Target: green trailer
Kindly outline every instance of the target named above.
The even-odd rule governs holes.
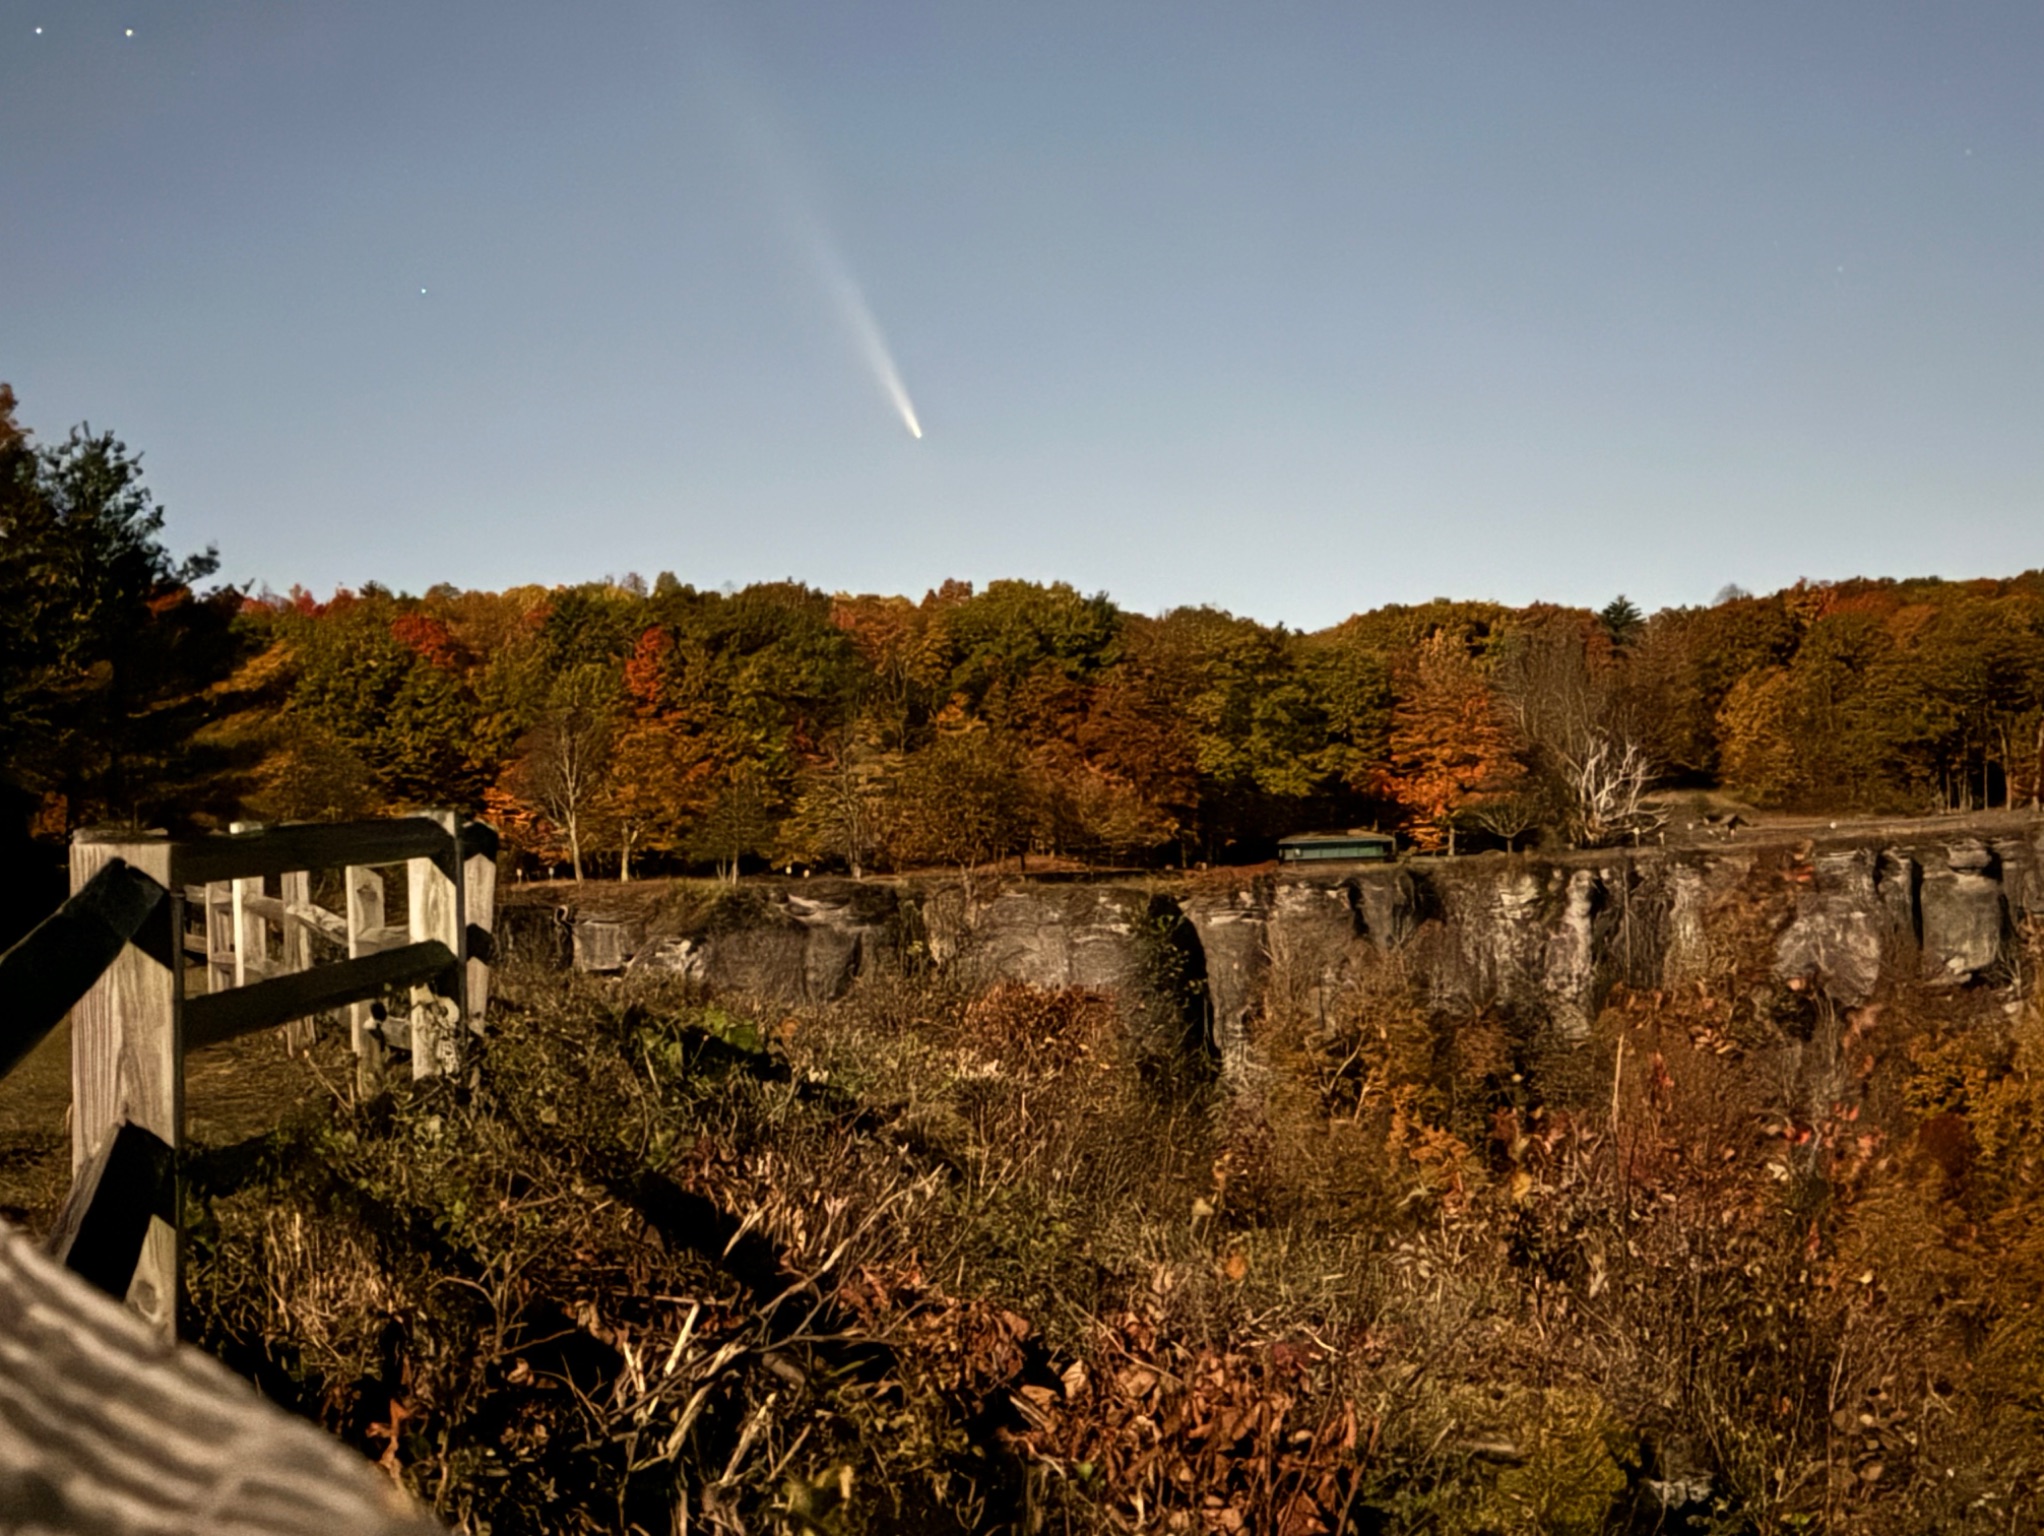
[[[1286,863],[1337,861],[1385,862],[1396,858],[1396,845],[1393,836],[1372,832],[1299,834],[1281,839],[1278,845],[1280,861]]]

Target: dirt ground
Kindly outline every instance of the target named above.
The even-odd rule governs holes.
[[[218,1147],[263,1135],[289,1120],[324,1114],[347,1085],[353,1067],[344,1042],[325,1037],[308,1057],[287,1055],[279,1031],[267,1031],[188,1055],[186,1069],[187,1141],[195,1145]],[[70,1186],[70,1032],[68,1023],[59,1026],[0,1086],[0,1217],[41,1238],[50,1228]]]

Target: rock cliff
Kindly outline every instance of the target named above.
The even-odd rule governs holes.
[[[572,957],[584,970],[664,970],[708,987],[790,1005],[831,1001],[876,970],[930,965],[976,988],[1001,980],[1138,995],[1170,988],[1203,1017],[1206,1042],[1232,1068],[1246,1064],[1276,978],[1292,989],[1289,1004],[1324,1016],[1361,956],[1397,954],[1426,1002],[1438,1013],[1492,1012],[1560,1050],[1583,1040],[1613,984],[1672,988],[1729,965],[1735,946],[1768,945],[1772,986],[1854,1007],[1896,979],[1944,987],[2009,980],[2017,924],[2044,916],[2044,821],[2004,818],[1987,829],[1880,836],[1836,834],[1815,842],[1575,853],[1552,858],[1508,855],[1129,881],[982,881],[972,890],[955,880],[757,882],[687,911],[619,911],[601,897],[573,910],[507,908],[511,952]]]

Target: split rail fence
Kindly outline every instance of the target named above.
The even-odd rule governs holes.
[[[397,1050],[409,1051],[412,1076],[463,1075],[488,1002],[497,836],[487,825],[435,813],[376,822],[249,827],[197,840],[80,834],[71,847],[71,899],[0,959],[0,1079],[70,1011],[73,1187],[43,1255],[0,1223],[0,1320],[18,1347],[0,1351],[0,1507],[33,1493],[61,1517],[91,1517],[95,1530],[182,1529],[169,1504],[188,1495],[193,1510],[222,1510],[223,1490],[260,1477],[232,1447],[285,1445],[303,1426],[237,1389],[223,1370],[174,1347],[182,1265],[182,1149],[186,1053],[282,1025],[289,1043],[308,1044],[319,1018],[345,1015],[363,1089],[380,1088]],[[346,1462],[305,1450],[310,1463],[340,1469],[275,1497],[275,1520],[252,1529],[391,1529],[392,1506]],[[211,1460],[187,1445],[173,1453],[135,1430],[138,1404],[167,1392],[220,1417]],[[103,1488],[108,1460],[92,1447],[118,1448],[140,1481],[128,1490]],[[79,1390],[78,1371],[91,1364],[94,1389]],[[331,1517],[358,1506],[367,1525]],[[129,1499],[124,1518],[105,1499]]]

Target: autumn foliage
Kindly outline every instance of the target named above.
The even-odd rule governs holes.
[[[1310,635],[1199,607],[1147,618],[1056,583],[947,584],[920,599],[825,594],[790,582],[703,593],[666,577],[569,588],[397,595],[379,589],[245,601],[238,624],[245,660],[220,686],[209,741],[243,768],[211,781],[211,815],[323,816],[450,801],[506,818],[533,867],[630,876],[651,869],[979,867],[1038,856],[1127,864],[1259,859],[1287,833],[1349,825],[1398,829],[1423,849],[1596,844],[1650,836],[1666,819],[1647,791],[1722,788],[1755,804],[1845,813],[2031,804],[2044,788],[2044,578],[1995,582],[1843,583],[1654,614],[1446,602],[1376,610]]]
[[[242,818],[323,819],[450,804],[505,821],[528,872],[605,873],[798,866],[865,870],[1052,857],[1098,864],[1182,864],[1263,859],[1286,833],[1363,826],[1399,830],[1424,849],[1632,842],[1658,831],[1666,813],[1646,792],[1724,789],[1752,804],[1838,814],[2034,805],[2044,798],[2044,572],[2002,580],[1817,582],[1646,615],[1621,597],[1598,611],[1446,600],[1374,609],[1310,634],[1201,606],[1140,615],[1061,583],[948,581],[917,598],[824,592],[790,581],[705,592],[666,575],[551,588],[250,592],[213,587],[214,555],[173,559],[136,459],[111,435],[83,430],[39,449],[0,386],[0,679],[10,702],[0,747],[0,795],[47,837],[109,817],[191,829]]]

